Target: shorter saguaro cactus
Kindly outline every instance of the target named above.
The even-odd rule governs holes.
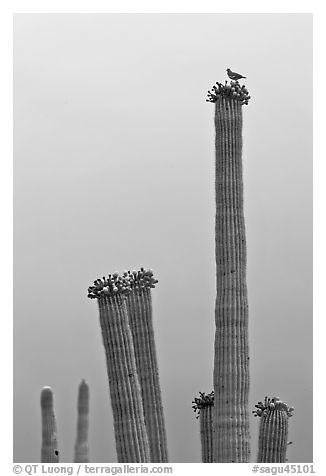
[[[150,451],[144,416],[143,404],[135,357],[132,333],[130,327],[126,302],[126,297],[131,291],[131,283],[129,275],[120,276],[117,272],[105,278],[96,280],[93,285],[88,288],[88,298],[98,300],[100,323],[106,357],[107,369],[112,409],[113,413],[115,437],[118,461],[119,463],[150,462]]]
[[[260,463],[282,463],[287,461],[286,454],[288,444],[288,419],[293,415],[294,409],[293,407],[289,407],[287,403],[282,401],[277,397],[269,398],[266,396],[263,402],[258,402],[257,406],[255,404],[256,410],[253,411],[254,415],[261,418],[259,431],[258,454],[257,462]]]
[[[213,441],[213,417],[214,395],[214,391],[206,395],[204,392],[199,392],[200,397],[194,398],[192,407],[195,413],[197,411],[197,419],[200,418],[201,451],[202,457],[202,463],[210,463],[214,462],[214,456],[213,452],[214,448]]]
[[[151,290],[155,287],[158,282],[151,269],[140,268],[139,270],[128,271],[124,272],[124,276],[129,278],[131,287],[131,291],[126,300],[129,322],[133,338],[136,363],[141,390],[144,412],[145,423],[148,435],[152,463],[160,463],[168,461],[167,441],[159,376],[157,357],[154,334],[152,301]]]
[[[41,402],[42,424],[42,435],[41,458],[41,463],[59,463],[59,456],[57,434],[57,428],[53,402],[53,390],[49,387],[43,387],[41,391]]]
[[[89,447],[88,440],[89,418],[89,387],[83,378],[79,386],[78,393],[78,399],[77,408],[78,412],[77,423],[77,432],[75,446],[74,463],[85,463],[89,462]]]

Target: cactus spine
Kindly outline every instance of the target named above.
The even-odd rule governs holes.
[[[115,439],[118,459],[118,463],[131,462],[150,462],[150,451],[144,417],[140,386],[137,372],[132,335],[129,323],[126,304],[126,296],[131,290],[130,283],[127,277],[121,277],[116,273],[106,278],[95,280],[93,285],[88,288],[88,297],[98,300],[100,323],[106,356],[107,368],[114,422]]]
[[[59,463],[59,456],[57,434],[57,428],[55,415],[54,411],[53,400],[53,390],[49,387],[43,387],[41,391],[41,404],[42,426],[42,435],[41,458],[41,463]]]
[[[154,279],[152,271],[143,269],[123,274],[130,277],[131,287],[131,291],[126,300],[130,325],[133,338],[137,371],[141,388],[145,422],[148,436],[152,463],[168,462],[167,442],[159,377],[152,316],[152,305],[151,290],[158,281]]]
[[[216,158],[216,220],[215,227],[216,249],[216,296],[215,319],[216,327],[214,361],[214,391],[215,395],[214,418],[215,461],[234,463],[248,462],[250,457],[249,438],[249,411],[248,407],[249,387],[248,314],[246,278],[246,242],[243,203],[242,152],[242,105],[248,103],[249,97],[246,89],[233,81],[229,86],[226,80],[225,85],[218,83],[209,94],[208,101],[215,102]]]
[[[294,408],[288,406],[286,402],[282,402],[278,397],[268,398],[266,396],[264,402],[260,402],[256,405],[256,409],[252,412],[260,418],[258,453],[257,463],[283,463],[287,461],[286,456],[288,441],[288,420],[293,414]]]
[[[199,418],[200,422],[201,452],[202,460],[203,463],[210,463],[214,462],[213,428],[214,391],[207,395],[206,396],[204,392],[200,392],[200,398],[195,398],[193,402],[191,402],[195,404],[192,407],[198,414],[196,418]]]
[[[89,462],[89,449],[88,440],[89,418],[89,386],[83,379],[79,386],[78,393],[78,399],[77,408],[78,412],[77,423],[77,433],[75,445],[74,462],[77,463],[85,463]]]

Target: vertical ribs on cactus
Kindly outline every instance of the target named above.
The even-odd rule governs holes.
[[[215,232],[216,277],[215,336],[214,367],[214,392],[215,396],[214,413],[214,458],[219,462],[240,463],[249,461],[250,454],[249,439],[249,368],[248,329],[248,306],[246,276],[246,240],[243,203],[242,149],[242,105],[248,103],[249,97],[245,87],[236,82],[217,84],[207,100],[215,103],[215,149],[216,153],[215,170],[215,187],[216,209]]]
[[[55,413],[54,414],[53,392],[50,387],[43,387],[41,391],[41,399],[42,433],[41,459],[41,463],[58,463],[59,461],[58,441],[57,436],[57,429]]]
[[[85,463],[89,462],[89,447],[88,440],[89,418],[89,386],[83,379],[79,386],[78,392],[77,411],[77,432],[75,445],[74,452],[74,463]]]
[[[196,418],[201,420],[200,421],[201,453],[203,463],[210,463],[214,462],[214,457],[213,450],[214,452],[213,439],[213,417],[214,395],[214,391],[210,392],[212,393],[206,395],[204,392],[199,392],[201,397],[195,397],[192,403],[194,404],[192,407],[197,414]]]
[[[162,463],[168,461],[167,441],[159,376],[153,326],[151,289],[154,288],[158,281],[154,278],[152,270],[146,270],[142,267],[140,270],[124,273],[125,278],[129,276],[130,281],[131,291],[126,297],[126,301],[129,319],[133,340],[137,370],[140,384],[143,404],[145,421],[149,442],[152,463]]]
[[[286,402],[281,401],[278,397],[269,398],[265,397],[264,402],[259,402],[255,406],[256,408],[253,412],[256,417],[260,417],[258,452],[257,462],[260,463],[283,463],[287,461],[286,454],[288,445],[292,443],[287,441],[288,439],[288,420],[293,414],[294,408],[289,406]]]
[[[105,350],[111,402],[113,414],[115,438],[118,461],[119,463],[138,462],[150,462],[150,453],[147,432],[145,424],[140,385],[136,365],[133,341],[128,316],[126,302],[127,294],[131,292],[130,277],[115,273],[105,278],[96,280],[93,285],[88,288],[88,297],[98,301],[101,331]]]

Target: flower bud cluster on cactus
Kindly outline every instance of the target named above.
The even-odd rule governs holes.
[[[193,407],[192,405],[193,411],[198,413],[196,417],[198,419],[200,414],[200,410],[205,407],[208,406],[213,406],[214,404],[214,391],[212,391],[212,392],[206,395],[205,392],[199,392],[200,396],[199,398],[197,397],[196,399],[196,396],[192,402],[194,404]]]
[[[224,84],[217,82],[209,92],[208,90],[208,97],[205,102],[211,102],[215,103],[220,98],[224,97],[240,101],[242,105],[246,104],[247,105],[249,101],[250,97],[248,91],[244,85],[241,86],[238,81],[231,81],[229,85],[227,79]]]
[[[150,269],[146,270],[143,268],[139,268],[141,269],[137,271],[133,270],[132,272],[128,271],[129,272],[124,272],[124,276],[126,275],[130,277],[130,284],[132,289],[142,289],[155,288],[155,286],[158,282],[158,280],[153,277],[153,271]]]
[[[155,284],[159,281],[153,277],[153,271],[150,269],[146,270],[143,268],[139,268],[141,270],[125,271],[121,277],[117,271],[111,275],[110,273],[107,278],[98,279],[94,281],[93,285],[88,288],[88,298],[93,299],[107,297],[111,297],[120,294],[129,294],[132,288],[155,288]]]
[[[251,412],[255,414],[253,415],[258,417],[265,416],[270,412],[274,410],[285,411],[288,417],[292,416],[294,412],[294,408],[289,406],[286,402],[281,401],[279,397],[275,397],[269,398],[265,396],[264,402],[259,402],[255,405],[256,409]]]

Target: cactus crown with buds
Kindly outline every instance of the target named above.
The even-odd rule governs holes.
[[[124,271],[122,277],[117,272],[109,274],[107,278],[98,279],[94,281],[93,285],[88,288],[88,297],[91,299],[98,299],[106,297],[112,297],[118,295],[129,294],[132,289],[142,289],[155,288],[155,284],[159,281],[153,277],[153,272],[151,269],[145,270],[144,268],[140,268],[140,270]]]
[[[141,269],[137,271],[133,270],[132,272],[128,271],[129,272],[124,272],[124,275],[130,276],[130,283],[131,289],[138,289],[155,288],[155,286],[158,282],[158,280],[153,277],[153,271],[150,269],[146,270],[143,268],[139,268]]]
[[[250,97],[248,91],[244,85],[241,86],[238,81],[231,81],[229,85],[227,79],[224,84],[217,82],[209,92],[208,90],[208,97],[205,102],[211,102],[215,103],[218,100],[223,97],[236,100],[242,103],[240,105],[248,104]]]
[[[275,397],[269,398],[265,396],[264,402],[259,402],[255,405],[256,409],[251,412],[256,416],[260,417],[265,416],[269,413],[274,410],[277,410],[286,412],[287,416],[289,417],[293,416],[294,408],[289,406],[286,402],[281,401],[279,397]]]
[[[192,402],[194,404],[192,407],[194,412],[198,412],[196,418],[199,418],[200,412],[201,409],[206,407],[209,406],[213,406],[214,404],[214,391],[212,391],[212,392],[206,395],[205,392],[199,392],[200,396],[199,398],[197,397],[196,399],[196,396]]]

